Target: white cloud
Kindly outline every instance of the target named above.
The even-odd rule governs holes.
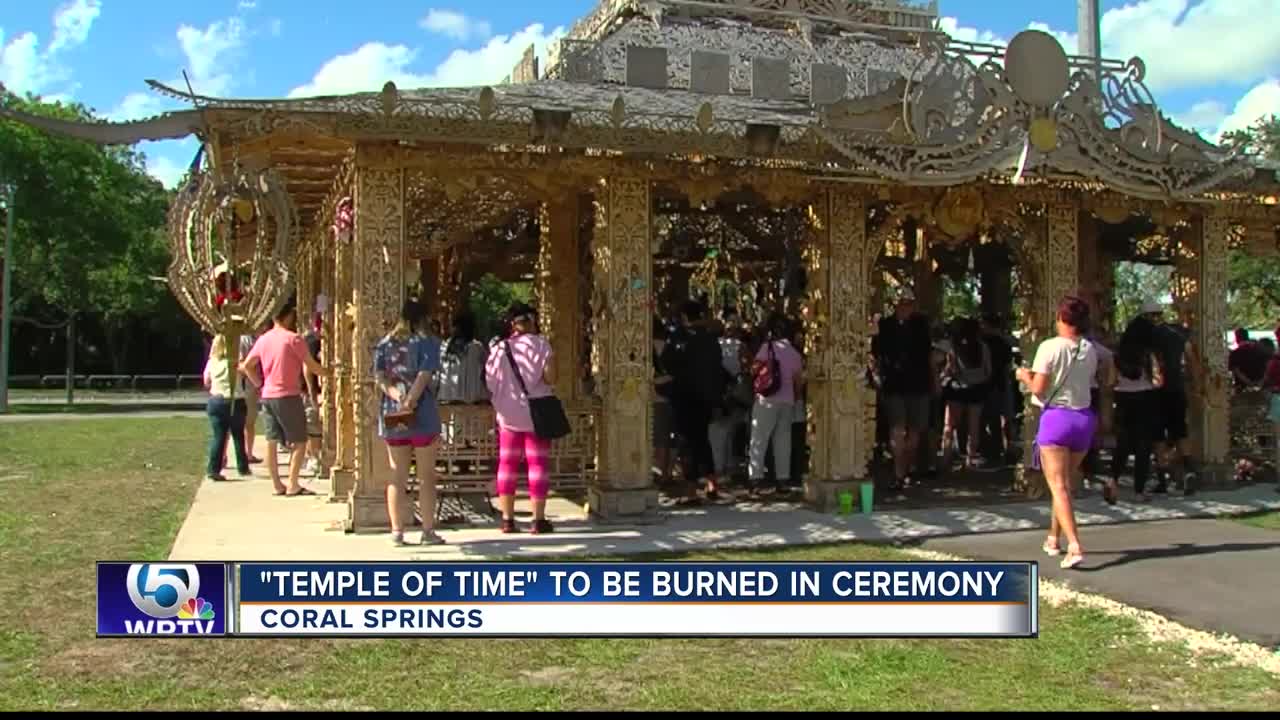
[[[1209,138],[1216,136],[1216,132],[1228,114],[1227,108],[1220,102],[1213,100],[1197,103],[1185,112],[1176,114],[1172,119],[1177,124],[1183,127],[1197,131],[1204,137]]]
[[[486,21],[472,19],[458,11],[432,8],[419,23],[423,29],[450,37],[459,41],[465,41],[471,37],[486,38],[492,34],[492,26]]]
[[[526,48],[532,44],[539,56],[545,58],[547,45],[564,34],[564,27],[558,27],[548,33],[542,24],[534,24],[514,34],[494,36],[483,47],[473,50],[455,49],[444,61],[428,72],[419,72],[413,67],[420,50],[400,44],[390,45],[379,42],[366,43],[351,53],[337,56],[324,63],[310,82],[289,92],[289,97],[301,97],[346,94],[379,90],[389,80],[402,89],[437,86],[452,87],[479,86],[498,82],[510,73]]]
[[[234,82],[229,66],[229,56],[244,44],[244,23],[237,17],[212,23],[202,30],[186,25],[179,26],[177,36],[180,46],[188,62],[192,86],[198,94],[218,96],[227,94]]]
[[[237,7],[241,10],[251,10],[255,9],[257,5],[256,0],[240,0]]]
[[[229,94],[235,83],[234,70],[236,55],[244,47],[247,35],[244,24],[238,17],[214,22],[202,29],[183,24],[177,29],[176,35],[192,87],[197,94],[217,96]],[[151,92],[134,92],[126,95],[117,106],[107,113],[108,118],[115,121],[134,120],[156,115],[166,108],[169,101]],[[187,81],[181,77],[181,68],[174,68],[174,77],[165,83],[171,86],[185,91]]]
[[[1256,82],[1275,72],[1280,65],[1280,43],[1276,39],[1280,21],[1280,3],[1275,0],[1202,0],[1196,3],[1191,0],[1144,0],[1107,11],[1102,17],[1103,51],[1105,55],[1125,59],[1134,56],[1142,57],[1147,69],[1147,83],[1154,91],[1217,85],[1223,82],[1245,83]]]
[[[272,37],[279,37],[282,32],[282,20],[278,18],[271,20],[269,27],[269,32]]]
[[[953,39],[958,41],[997,44],[1001,44],[1005,42],[1003,38],[991,31],[959,25],[959,20],[954,17],[942,17],[939,21],[940,29]]]
[[[1066,53],[1071,55],[1078,54],[1079,40],[1077,33],[1064,31],[1055,30],[1045,23],[1041,22],[1033,22],[1028,25],[1028,29],[1044,32],[1054,37],[1061,45]]]
[[[167,188],[175,188],[188,170],[188,166],[182,165],[163,155],[159,155],[155,157],[148,157],[146,165],[147,172],[158,180]]]
[[[159,96],[148,92],[136,92],[127,94],[119,104],[105,115],[108,119],[116,122],[135,120],[152,116],[162,111],[164,107],[164,102]]]
[[[1104,56],[1122,60],[1140,56],[1146,67],[1146,83],[1153,92],[1217,85],[1223,83],[1254,83],[1272,75],[1280,65],[1280,41],[1276,41],[1276,28],[1280,27],[1280,0],[1139,0],[1107,11],[1101,17],[1102,49]],[[991,31],[961,26],[955,17],[945,17],[940,20],[941,29],[957,40],[998,44],[1008,41]],[[1055,29],[1042,22],[1031,22],[1027,28],[1044,31],[1056,37],[1070,55],[1078,52],[1078,35],[1074,32]]]
[[[93,23],[101,12],[100,0],[72,0],[56,9],[54,16],[54,34],[49,49],[49,53],[55,53],[64,48],[78,46],[86,41]]]
[[[73,0],[57,8],[52,18],[53,32],[51,41],[41,50],[38,35],[29,31],[19,33],[6,43],[4,30],[0,27],[0,82],[11,91],[19,94],[44,92],[51,87],[68,81],[71,75],[70,71],[61,61],[60,55],[66,50],[82,45],[86,41],[93,23],[100,12],[100,0]],[[63,88],[60,97],[68,97],[67,88]]]
[[[1216,138],[1230,131],[1246,129],[1262,118],[1273,114],[1280,115],[1280,78],[1272,77],[1254,87],[1237,101],[1232,112],[1224,117],[1215,134]]]

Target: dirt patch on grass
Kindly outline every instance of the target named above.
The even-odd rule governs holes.
[[[571,680],[576,674],[571,668],[559,666],[550,666],[534,670],[522,670],[519,674],[527,683],[537,686],[561,686]]]

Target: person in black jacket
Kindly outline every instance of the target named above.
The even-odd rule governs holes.
[[[707,327],[705,306],[691,299],[681,307],[681,320],[683,331],[678,342],[669,347],[670,355],[663,358],[663,364],[673,376],[674,384],[672,400],[679,439],[680,458],[686,490],[680,504],[698,503],[697,488],[703,484],[707,499],[718,499],[718,485],[708,432],[714,413],[723,401],[726,379],[719,342]]]

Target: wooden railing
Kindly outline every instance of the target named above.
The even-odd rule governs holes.
[[[445,493],[468,494],[494,494],[498,452],[495,415],[491,406],[486,403],[474,405],[447,404],[441,406],[442,432],[437,452],[437,471],[440,490]],[[592,403],[569,404],[565,407],[573,432],[567,437],[552,443],[549,459],[551,490],[560,493],[584,490],[592,479],[596,471],[599,407]]]

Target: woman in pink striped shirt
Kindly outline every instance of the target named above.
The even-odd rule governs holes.
[[[529,531],[534,534],[551,533],[554,527],[545,517],[546,500],[549,488],[548,465],[550,442],[535,435],[528,399],[553,395],[552,347],[545,337],[537,333],[536,310],[524,303],[516,303],[507,312],[509,335],[492,346],[487,360],[485,378],[498,424],[499,454],[496,485],[502,514],[502,533],[517,532],[514,516],[514,498],[521,461],[527,465],[528,489],[533,506],[534,521]]]

